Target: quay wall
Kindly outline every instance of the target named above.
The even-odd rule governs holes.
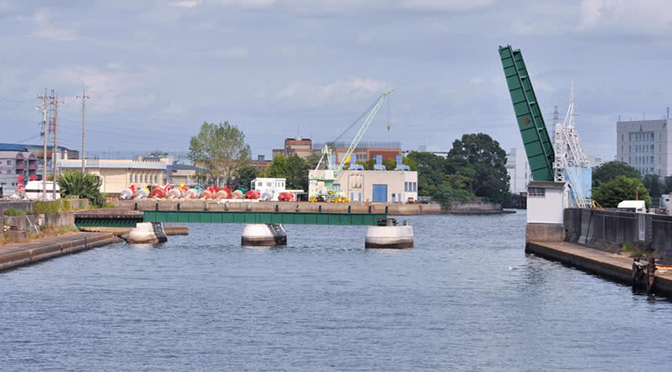
[[[628,243],[635,245],[643,249],[652,250],[661,258],[672,260],[672,216],[630,213],[626,212],[592,210],[586,209],[565,209],[564,214],[565,241],[578,243],[597,248],[620,248],[623,244]]]

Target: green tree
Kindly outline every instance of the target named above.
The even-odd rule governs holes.
[[[623,176],[630,178],[641,179],[641,175],[639,171],[624,162],[616,161],[610,161],[595,168],[592,174],[592,187],[598,187],[603,183],[607,183],[613,180],[619,176]]]
[[[439,186],[443,185],[444,177],[445,159],[439,156],[425,152],[411,152],[408,156],[409,163],[414,163],[418,173],[418,194],[421,196],[433,196]]]
[[[235,174],[235,179],[232,183],[233,189],[242,188],[247,189],[247,190],[251,189],[251,182],[256,178],[258,173],[256,168],[252,166],[246,166],[237,170]]]
[[[373,170],[374,168],[375,160],[371,159],[373,160],[363,161],[357,161],[356,163],[363,166],[364,170]]]
[[[79,198],[86,198],[95,206],[102,207],[105,202],[105,197],[101,194],[100,189],[102,182],[99,177],[92,174],[87,174],[83,175],[80,171],[67,171],[59,177],[58,183],[62,197],[71,196]]]
[[[396,159],[384,159],[382,163],[386,168],[386,170],[394,170],[396,167]]]
[[[475,201],[476,199],[475,195],[467,190],[461,189],[455,189],[447,185],[439,185],[432,199],[440,203],[443,209],[447,210],[452,208],[453,203],[457,202],[461,203],[465,203]]]
[[[196,166],[205,168],[208,171],[210,179],[222,178],[227,185],[233,179],[236,171],[249,164],[250,158],[250,147],[246,144],[244,133],[235,126],[227,121],[217,124],[204,122],[201,127],[199,133],[195,136],[191,137],[188,157]]]
[[[458,164],[462,161],[467,161],[468,167],[474,170],[473,180],[469,184],[469,191],[477,196],[486,197],[493,201],[504,204],[510,199],[509,178],[505,165],[507,160],[506,152],[500,147],[499,143],[486,134],[479,133],[477,134],[467,134],[463,135],[461,140],[455,140],[453,146],[448,155],[447,164],[453,163]],[[454,171],[458,172],[459,168]]]
[[[308,165],[304,159],[297,155],[293,155],[288,158],[286,162],[287,176],[286,185],[287,189],[301,189],[307,192],[308,188],[308,179],[309,169]]]
[[[644,186],[641,180],[636,178],[629,178],[621,175],[606,183],[601,183],[598,187],[593,189],[592,196],[602,207],[609,208],[616,208],[621,201],[628,200],[637,200],[635,199],[644,200],[650,207],[651,201],[648,191]]]
[[[664,193],[666,194],[668,194],[672,193],[672,176],[666,176],[664,180]]]
[[[643,177],[643,186],[649,190],[649,195],[653,198],[659,198],[663,193],[665,189],[665,184],[660,181],[660,177],[654,174],[650,174]]]

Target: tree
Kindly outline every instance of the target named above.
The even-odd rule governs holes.
[[[598,187],[603,183],[607,183],[613,180],[619,176],[624,176],[628,178],[641,179],[641,175],[638,170],[624,162],[616,161],[610,161],[599,166],[593,171],[592,178],[592,187]]]
[[[469,189],[474,195],[488,198],[493,201],[503,204],[507,202],[511,197],[509,185],[509,177],[505,166],[507,159],[506,152],[500,147],[499,143],[486,134],[479,133],[477,134],[467,134],[463,135],[461,140],[455,140],[453,144],[453,148],[450,150],[446,164],[459,164],[464,161],[468,162],[468,167],[475,171],[473,179],[469,184]],[[465,166],[455,168],[456,173]]]
[[[672,176],[666,176],[664,182],[664,192],[665,194],[669,194],[672,193]]]
[[[395,170],[397,164],[396,163],[396,159],[391,159],[387,158],[389,159],[384,159],[382,163],[386,168],[386,170]]]
[[[445,159],[434,154],[423,152],[411,152],[408,156],[409,162],[415,163],[416,168],[418,172],[418,194],[421,196],[432,196],[436,192],[438,187],[443,184],[444,178]]]
[[[83,175],[80,171],[68,171],[60,175],[58,182],[62,196],[73,196],[79,198],[87,198],[94,205],[98,207],[102,207],[105,201],[105,197],[101,194],[100,189],[102,182],[99,177],[92,174],[87,174]]]
[[[475,195],[467,190],[461,189],[455,189],[449,186],[445,185],[439,185],[434,195],[433,199],[441,204],[442,208],[447,210],[452,208],[452,204],[455,202],[465,203],[475,201],[476,199]]]
[[[276,155],[273,161],[260,172],[260,177],[277,178],[286,178],[286,189],[300,189],[307,190],[308,186],[308,179],[309,167],[305,160],[297,155],[292,155],[287,158],[283,155]]]
[[[649,174],[644,177],[643,182],[644,187],[649,190],[649,195],[653,198],[659,198],[663,193],[665,188],[665,184],[661,182],[659,176],[654,174]]]
[[[222,178],[227,185],[234,177],[235,172],[241,168],[249,164],[250,158],[250,147],[246,144],[244,133],[235,126],[227,121],[217,124],[204,122],[201,127],[198,135],[191,137],[188,158],[197,166],[205,168],[209,173],[210,180]]]
[[[357,161],[356,163],[360,165],[362,165],[364,170],[373,170],[374,168],[375,160],[371,159],[372,160],[364,161]]]
[[[629,178],[621,175],[610,181],[602,184],[596,188],[593,189],[592,197],[603,207],[608,208],[616,208],[621,201],[628,200],[635,200],[637,199],[646,201],[647,205],[651,205],[651,200],[648,191],[644,186],[641,180],[634,178]]]
[[[257,176],[257,169],[252,166],[246,166],[237,170],[235,174],[235,179],[232,184],[235,189],[239,188],[250,189],[251,187],[251,183]]]

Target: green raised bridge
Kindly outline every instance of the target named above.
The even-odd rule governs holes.
[[[520,49],[513,50],[510,45],[505,47],[499,47],[499,52],[518,125],[521,135],[531,171],[533,181],[554,181],[553,166],[555,156],[552,143],[545,125],[543,117],[525,64]]]
[[[233,223],[256,224],[297,224],[320,225],[362,225],[369,226],[376,225],[379,219],[387,218],[387,214],[347,213],[297,213],[289,212],[209,211],[146,211],[133,214],[111,215],[76,215],[75,220],[76,225],[82,227],[135,227],[135,223],[142,222],[196,223]]]

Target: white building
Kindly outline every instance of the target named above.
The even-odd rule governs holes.
[[[507,162],[506,164],[507,172],[510,178],[510,192],[513,194],[519,194],[525,192],[529,181],[531,180],[531,172],[525,150],[522,148],[512,148],[507,155]]]
[[[672,131],[672,120],[664,120],[657,120],[629,121],[617,122],[617,160],[624,162],[639,170],[642,175],[652,174],[656,174],[663,177],[672,175],[672,153],[670,152],[672,137],[670,132]]]
[[[167,166],[166,162],[158,161],[128,160],[124,159],[115,160],[110,159],[86,159],[86,172],[100,177],[102,183],[100,192],[115,195],[131,185],[142,186],[149,185],[160,185],[164,183]],[[68,170],[80,171],[81,167],[81,160],[61,160],[57,163],[61,173]]]
[[[346,170],[340,172],[339,176],[334,185],[336,187],[340,187],[343,196],[354,202],[401,202],[405,203],[417,200],[417,171],[402,171],[392,170],[386,171]],[[318,192],[325,193],[325,182],[314,179],[324,175],[327,170],[310,170],[310,176],[309,195],[316,195]]]

